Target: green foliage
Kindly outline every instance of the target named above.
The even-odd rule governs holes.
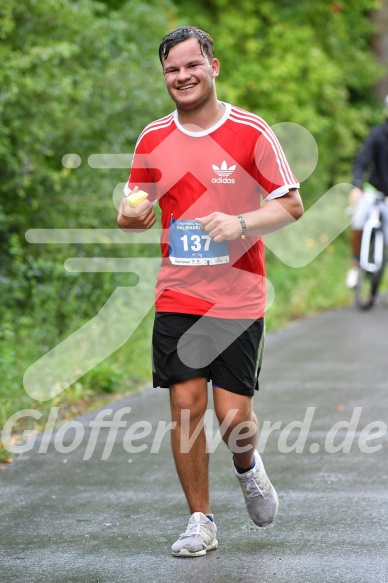
[[[19,232],[29,227],[60,227],[96,225],[96,217],[85,212],[89,203],[95,204],[98,198],[108,201],[112,182],[101,180],[86,164],[89,154],[97,152],[130,152],[141,128],[165,105],[163,85],[156,56],[155,37],[164,33],[166,23],[162,12],[157,12],[153,3],[145,4],[136,0],[124,4],[119,12],[107,12],[103,5],[91,1],[9,0],[0,17],[0,59],[7,65],[0,70],[0,137],[0,165],[3,174],[0,189],[2,204],[2,235],[5,240],[14,229]],[[83,168],[76,171],[61,167],[62,156],[75,151],[83,160]],[[140,42],[136,40],[139,28],[143,28]]]
[[[171,107],[165,90],[157,53],[158,41],[168,30],[173,8],[169,0],[143,2],[136,0],[116,3],[116,7],[90,0],[8,0],[0,6],[0,143],[0,249],[2,302],[0,306],[0,373],[3,380],[0,396],[0,416],[2,422],[14,410],[32,403],[22,388],[23,373],[28,366],[98,312],[118,285],[131,285],[130,276],[125,274],[94,273],[80,274],[65,272],[64,261],[69,257],[129,256],[124,246],[92,245],[34,245],[26,243],[25,234],[28,229],[75,228],[116,228],[113,193],[127,178],[129,169],[98,169],[88,166],[89,155],[97,153],[132,153],[139,133],[150,120],[165,113]],[[98,391],[117,391],[119,373],[103,363],[90,377],[82,379],[84,387]],[[62,164],[63,156],[72,153],[78,156],[74,164]],[[132,251],[136,254],[151,254],[153,249],[138,247]],[[141,366],[139,376],[144,380],[144,371]]]

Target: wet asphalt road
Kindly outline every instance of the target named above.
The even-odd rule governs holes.
[[[17,457],[16,462],[1,472],[0,577],[1,583],[119,583],[123,582],[214,583],[388,583],[388,442],[386,425],[388,418],[388,304],[382,303],[368,313],[360,313],[350,306],[299,323],[267,338],[260,393],[255,397],[255,408],[262,426],[260,447],[268,473],[279,493],[280,509],[274,524],[262,530],[255,527],[248,517],[238,483],[232,473],[230,456],[223,443],[216,447],[216,424],[208,423],[208,440],[214,451],[211,455],[212,508],[218,528],[219,549],[197,559],[177,559],[170,556],[170,546],[187,525],[188,510],[175,473],[169,442],[168,391],[149,388],[84,417],[49,440],[37,440],[33,449]],[[117,436],[110,427],[101,428],[94,448],[96,429],[88,425],[98,416],[108,423],[116,413]],[[120,415],[124,427],[117,427]]]

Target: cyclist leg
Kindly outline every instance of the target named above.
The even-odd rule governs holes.
[[[354,212],[352,223],[351,248],[352,252],[352,266],[347,274],[346,283],[347,287],[354,288],[357,284],[359,268],[361,244],[363,228],[371,211],[373,204],[372,200],[367,200],[364,196],[359,199],[356,205]]]
[[[386,198],[386,202],[383,203],[385,204],[381,204],[381,211],[383,216],[384,236],[386,245],[388,245],[388,198]]]

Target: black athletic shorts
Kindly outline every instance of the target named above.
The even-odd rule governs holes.
[[[238,394],[252,396],[259,387],[258,382],[264,346],[264,322],[262,318],[255,320],[240,319],[234,320],[176,313],[158,312],[155,316],[153,332],[153,386],[169,388],[173,384],[200,376],[212,381],[213,385]]]

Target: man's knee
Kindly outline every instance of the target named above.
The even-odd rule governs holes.
[[[222,396],[226,396],[228,398],[218,398],[215,402],[215,411],[220,425],[228,419],[228,424],[233,427],[247,421],[255,421],[256,417],[253,411],[253,405],[252,407],[253,400],[252,398],[239,395],[229,394],[225,391]]]
[[[196,383],[191,380],[174,385],[170,389],[170,400],[172,416],[175,419],[179,422],[182,417],[189,418],[191,422],[197,420],[205,414],[207,405],[207,398],[206,383],[203,388],[203,383],[200,381]]]

